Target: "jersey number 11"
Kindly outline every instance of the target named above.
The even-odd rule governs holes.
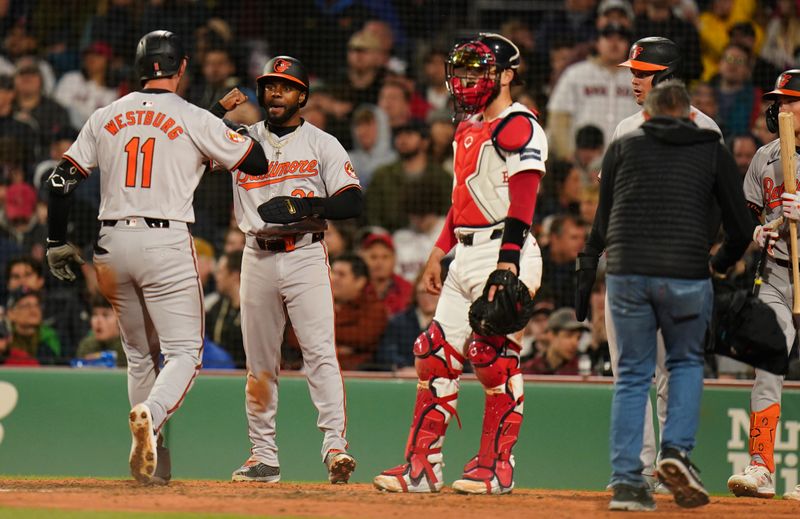
[[[138,166],[139,145],[140,141],[139,137],[134,137],[126,144],[124,149],[127,154],[127,169],[125,187],[136,187],[136,182]],[[153,161],[155,138],[151,137],[145,141],[141,148],[141,153],[143,157],[141,188],[150,188],[151,184],[151,177]]]

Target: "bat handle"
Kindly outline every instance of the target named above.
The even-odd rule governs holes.
[[[767,239],[764,245],[761,250],[756,268],[756,273],[753,286],[752,293],[755,296],[757,296],[761,287],[763,281],[763,277],[765,270],[767,261],[767,257],[769,245],[769,240]]]

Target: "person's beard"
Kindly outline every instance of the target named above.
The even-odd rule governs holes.
[[[284,110],[282,115],[276,116],[271,115],[269,109],[269,105],[267,105],[266,113],[266,117],[267,123],[273,126],[282,126],[294,116],[299,110],[299,103],[296,103],[292,105],[283,105]]]
[[[419,148],[415,148],[417,149],[405,150],[401,151],[399,150],[397,151],[398,155],[401,159],[402,160],[409,160],[415,157],[419,152]]]

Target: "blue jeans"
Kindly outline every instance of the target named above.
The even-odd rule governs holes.
[[[612,472],[611,485],[622,483],[635,486],[644,486],[640,453],[642,448],[645,408],[656,364],[656,331],[661,328],[666,348],[666,366],[669,372],[669,384],[666,422],[661,435],[661,449],[671,447],[687,453],[693,449],[699,418],[703,379],[705,334],[710,322],[713,300],[711,279],[693,280],[632,275],[607,275],[607,287],[611,316],[616,329],[619,354],[619,362],[612,407],[610,446]]]

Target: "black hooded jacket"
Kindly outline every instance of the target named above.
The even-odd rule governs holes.
[[[584,253],[599,256],[603,250],[607,251],[608,274],[640,275],[686,279],[700,279],[709,277],[709,229],[718,229],[717,204],[721,213],[726,240],[710,263],[716,272],[724,272],[738,260],[750,243],[754,225],[746,207],[741,180],[734,159],[721,143],[716,132],[699,128],[688,120],[657,116],[644,123],[641,128],[613,142],[603,160],[599,207]]]

